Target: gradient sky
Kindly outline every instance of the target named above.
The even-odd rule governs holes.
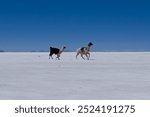
[[[42,50],[47,51],[49,50],[49,46],[60,47],[66,45],[68,50],[75,51],[78,47],[82,46],[86,46],[89,41],[94,42],[93,51],[150,51],[150,2],[142,0],[1,0],[0,3],[0,50],[9,51],[38,51]]]

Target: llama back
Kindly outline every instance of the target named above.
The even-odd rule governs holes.
[[[52,47],[50,47],[50,52],[52,52],[56,54],[57,53],[59,53],[60,49]]]

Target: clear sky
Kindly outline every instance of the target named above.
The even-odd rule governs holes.
[[[38,51],[43,50],[48,51],[50,46],[56,47],[60,47],[66,45],[68,50],[75,51],[78,47],[82,46],[86,46],[89,41],[94,42],[93,51],[150,51],[150,1],[138,0],[1,0],[0,3],[0,50],[9,51]]]

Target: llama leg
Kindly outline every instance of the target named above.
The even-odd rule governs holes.
[[[86,54],[87,60],[89,60],[89,58],[88,54]]]
[[[80,53],[78,52],[77,51],[76,58],[77,60],[77,58]]]
[[[58,53],[56,58],[59,60],[60,60],[60,55]]]
[[[49,54],[49,60],[50,58],[53,59],[52,55],[54,54],[52,53]]]
[[[85,57],[84,59],[83,54],[81,54],[81,56],[85,61]]]
[[[53,59],[53,57],[51,56],[49,56],[49,60],[50,58]]]
[[[51,54],[49,54],[49,60],[51,58]]]
[[[87,53],[88,57],[89,59],[90,57],[90,53]]]
[[[49,55],[49,60],[50,58],[50,53]]]

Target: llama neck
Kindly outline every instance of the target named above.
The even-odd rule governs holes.
[[[90,51],[91,46],[87,46],[87,50]]]
[[[60,55],[63,51],[64,53],[64,48],[61,48],[59,53]]]

